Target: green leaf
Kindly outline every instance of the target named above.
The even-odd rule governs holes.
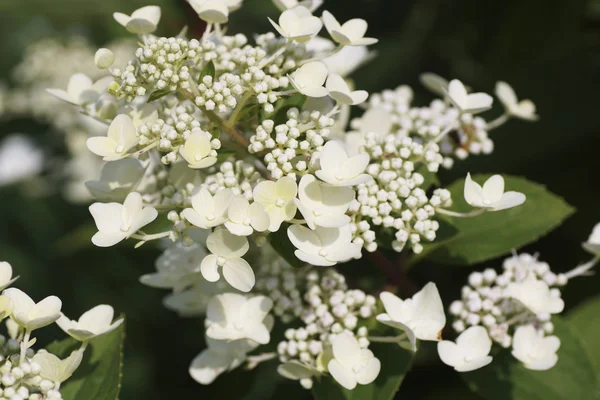
[[[600,296],[595,296],[577,307],[568,313],[567,318],[571,326],[578,332],[598,370],[600,374],[600,340],[597,339],[600,337]]]
[[[235,153],[234,151],[224,150],[222,150],[218,152],[217,157],[217,163],[221,163],[227,161],[227,159]]]
[[[313,394],[316,400],[389,400],[393,399],[401,384],[412,362],[414,353],[395,344],[373,343],[370,348],[381,362],[381,370],[378,376],[374,382],[368,385],[358,385],[354,390],[350,391],[342,387],[330,376],[325,376],[321,377],[320,381],[315,383],[313,387]]]
[[[172,91],[168,89],[159,89],[161,90],[156,90],[151,93],[148,98],[147,103],[150,103],[159,99],[171,93],[172,93]]]
[[[207,64],[205,65],[201,71],[199,81],[201,83],[203,78],[208,75],[212,77],[213,81],[214,81],[216,74],[215,66],[212,60]]]
[[[486,213],[476,217],[462,218],[440,215],[440,219],[446,222],[456,230],[455,234],[426,246],[422,254],[428,258],[442,263],[460,265],[470,265],[500,256],[534,241],[546,234],[559,225],[574,212],[574,209],[561,198],[548,191],[542,186],[519,177],[504,176],[506,190],[522,192],[527,196],[526,202],[520,206],[506,210]],[[462,212],[471,210],[470,206],[465,202],[463,194],[464,178],[451,184],[448,188],[452,194],[454,204],[451,210]],[[479,183],[484,182],[490,175],[477,175],[472,178]]]
[[[300,268],[306,264],[300,260],[296,257],[294,253],[296,249],[289,239],[287,235],[287,230],[288,226],[281,225],[283,226],[276,232],[269,233],[268,238],[271,245],[276,252],[288,262],[291,266],[295,268]]]
[[[221,135],[221,131],[220,127],[215,125],[210,130],[212,140],[213,139],[219,139]]]
[[[467,373],[462,373],[461,376],[472,390],[487,400],[592,400],[596,399],[598,383],[598,377],[592,360],[589,356],[578,333],[563,319],[556,317],[553,321],[555,328],[554,334],[560,338],[561,344],[558,354],[559,359],[557,364],[548,371],[535,371],[527,369],[506,350],[495,356],[491,364],[481,369]]]
[[[62,384],[60,390],[64,400],[117,400],[121,386],[122,370],[123,346],[125,335],[125,322],[115,330],[107,334],[92,340],[86,350],[81,364],[72,377]],[[52,343],[47,347],[48,351],[62,358],[66,357],[81,345],[71,337],[64,340]]]

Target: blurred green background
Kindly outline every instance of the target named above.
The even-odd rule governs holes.
[[[557,230],[523,250],[539,254],[556,271],[566,271],[587,258],[579,246],[600,219],[598,160],[600,145],[600,127],[597,96],[600,92],[600,0],[507,0],[502,2],[481,0],[326,0],[325,7],[342,21],[358,16],[370,22],[369,35],[381,39],[375,47],[379,57],[353,75],[359,87],[373,92],[403,84],[414,86],[417,105],[430,101],[430,95],[418,85],[418,74],[429,70],[449,78],[459,78],[478,90],[491,92],[497,79],[509,82],[520,97],[534,99],[541,118],[536,124],[515,121],[492,133],[496,147],[492,156],[473,156],[441,175],[446,184],[470,171],[520,175],[544,184],[577,208],[577,213]],[[37,299],[53,293],[63,299],[65,313],[73,317],[99,303],[109,303],[128,316],[122,399],[229,398],[233,399],[310,398],[297,385],[275,377],[275,363],[265,364],[251,373],[238,370],[209,387],[198,386],[187,374],[188,363],[203,348],[203,322],[198,319],[181,319],[160,304],[165,293],[139,285],[137,277],[152,270],[159,250],[148,245],[134,251],[130,242],[107,250],[86,245],[92,232],[82,229],[92,221],[86,207],[66,203],[59,195],[31,198],[19,187],[0,188],[0,259],[9,261],[21,277],[17,285]],[[143,0],[1,0],[0,5],[0,80],[9,81],[11,69],[18,63],[27,44],[45,37],[85,36],[98,46],[112,39],[128,35],[111,17],[113,11],[129,12],[148,3]],[[468,392],[456,374],[436,361],[429,364],[426,350],[401,388],[401,399],[463,399],[478,398]],[[411,270],[411,276],[419,285],[434,278],[446,303],[458,297],[460,288],[471,269],[427,264]],[[244,0],[245,6],[231,17],[231,32],[253,33],[271,30],[266,17],[278,15],[270,0]],[[184,24],[198,30],[198,21],[183,0],[154,0],[164,8],[159,34],[176,35]],[[22,131],[41,143],[51,140],[47,126],[31,119],[0,119],[0,136]],[[568,308],[598,293],[599,275],[570,283],[563,294]],[[42,339],[47,340],[63,337],[57,328],[49,328]],[[501,259],[484,264],[500,268]]]

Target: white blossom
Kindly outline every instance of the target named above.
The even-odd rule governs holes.
[[[539,118],[536,114],[536,108],[534,103],[528,99],[519,101],[512,87],[506,82],[498,81],[495,90],[496,95],[503,105],[507,113],[518,118],[531,121],[535,121]]]
[[[364,102],[368,97],[368,92],[361,90],[351,91],[345,80],[339,75],[332,73],[330,73],[327,79],[326,88],[329,92],[329,95],[338,103],[344,105],[357,105]]]
[[[257,202],[250,203],[243,195],[238,195],[233,198],[228,210],[228,219],[225,223],[225,227],[232,233],[239,236],[246,236],[251,235],[253,231],[263,232],[269,228],[270,224],[269,214],[265,210],[263,205]]]
[[[520,302],[531,311],[536,314],[546,313],[555,314],[562,312],[564,308],[564,301],[559,297],[553,296],[547,283],[532,276],[520,282],[511,282],[505,289],[504,293],[506,297],[514,298]]]
[[[416,349],[416,339],[432,341],[440,341],[442,330],[446,323],[446,319],[442,302],[437,288],[435,284],[431,282],[426,285],[410,299],[402,300],[390,292],[381,292],[380,298],[385,308],[386,313],[377,316],[378,321],[390,326],[404,330],[407,334],[412,346],[414,352]]]
[[[464,188],[464,197],[467,203],[473,207],[482,208],[491,211],[497,211],[518,206],[525,202],[526,197],[523,193],[511,191],[504,193],[504,179],[499,175],[494,175],[487,179],[483,186],[472,180],[470,174],[468,174],[465,181]]]
[[[192,378],[199,383],[206,385],[211,384],[222,372],[233,370],[242,364],[246,359],[247,353],[258,347],[258,343],[245,339],[229,341],[225,340],[216,340],[206,336],[206,341],[208,348],[204,350],[193,359],[189,368],[189,373]]]
[[[326,65],[318,61],[313,61],[303,65],[292,73],[289,77],[291,85],[300,93],[310,97],[323,97],[329,94],[328,90],[324,86],[328,73]]]
[[[69,79],[66,90],[50,88],[46,91],[59,99],[75,105],[79,105],[95,101],[99,96],[99,85],[104,83],[103,79],[96,84],[86,75],[82,73],[76,73]]]
[[[180,147],[179,151],[182,157],[187,161],[190,168],[197,169],[207,168],[213,165],[217,162],[216,156],[212,155],[211,138],[209,133],[199,130],[193,131],[186,140],[184,145]]]
[[[344,226],[350,222],[350,217],[345,214],[350,204],[354,198],[355,193],[351,188],[343,187],[330,186],[319,181],[312,175],[309,174],[302,177],[298,186],[298,199],[295,199],[295,203],[305,219],[307,224],[311,229],[315,229],[316,225],[324,227],[335,228]]]
[[[229,189],[225,189],[217,191],[214,196],[205,187],[201,186],[194,189],[191,198],[192,208],[187,208],[182,211],[182,215],[191,223],[196,226],[203,229],[208,229],[223,224],[227,219],[227,210],[234,196],[233,192]]]
[[[43,167],[44,157],[42,151],[29,139],[25,135],[14,134],[7,137],[0,142],[0,186],[9,185],[26,179],[35,176],[40,173]]]
[[[106,163],[102,169],[99,180],[95,180],[84,182],[87,188],[95,199],[104,202],[116,201],[118,202],[123,201],[130,192],[135,189],[144,175],[145,169],[141,162],[136,159],[128,158]]]
[[[290,240],[297,249],[294,253],[299,259],[312,265],[319,266],[331,266],[341,262],[345,262],[353,258],[360,258],[361,245],[352,242],[352,234],[350,226],[346,225],[336,228],[326,228],[317,226],[314,230],[312,230],[300,225],[294,225],[289,227],[287,233]]]
[[[75,371],[79,366],[83,357],[83,352],[76,350],[71,353],[68,357],[63,360],[45,350],[40,350],[33,356],[32,361],[36,363],[40,366],[40,376],[55,383],[61,383],[68,379]]]
[[[487,365],[493,360],[489,354],[492,346],[492,342],[488,335],[486,329],[480,326],[472,326],[460,334],[456,340],[456,343],[446,340],[439,342],[437,347],[440,358],[444,363],[452,367],[459,372],[466,372],[475,370],[483,367]]]
[[[273,26],[281,35],[289,40],[293,40],[300,43],[306,42],[319,33],[322,27],[322,21],[317,17],[313,16],[310,10],[300,5],[293,8],[283,11],[279,18],[278,24],[269,18],[270,22]]]
[[[340,385],[349,390],[354,389],[358,384],[365,385],[369,384],[375,380],[379,373],[381,368],[380,360],[376,358],[370,350],[361,348],[358,341],[352,333],[345,331],[336,335],[331,341],[333,355],[333,359],[329,361],[327,367],[329,372],[332,376]]]
[[[122,204],[116,203],[94,203],[89,208],[99,231],[92,237],[92,241],[96,246],[103,247],[110,247],[131,236],[144,226],[155,220],[159,213],[152,207],[144,207],[142,197],[138,192],[132,192],[126,198]]]
[[[241,6],[242,0],[188,0],[189,3],[201,19],[209,23],[222,24],[228,22],[229,13],[236,10]]]
[[[36,304],[26,293],[16,288],[8,288],[3,291],[3,295],[11,299],[13,304],[13,310],[11,317],[17,324],[29,331],[35,330],[53,323],[60,317],[60,311],[62,304],[61,300],[55,296],[48,296]]]
[[[243,236],[238,236],[234,235],[225,229],[219,229],[210,234],[206,241],[206,245],[211,254],[205,257],[201,264],[201,272],[204,278],[210,282],[216,282],[221,278],[218,269],[221,267],[224,278],[231,286],[243,292],[249,292],[253,287],[255,283],[255,276],[251,267],[242,257],[249,250],[249,244],[247,239]]]
[[[338,143],[334,141],[329,141],[324,146],[320,154],[320,170],[315,172],[317,177],[327,183],[336,186],[352,186],[368,182],[373,178],[370,175],[363,173],[367,167],[370,159],[368,155],[363,153],[349,157],[343,147]]]
[[[129,32],[142,35],[154,32],[157,27],[161,17],[161,8],[157,6],[145,6],[136,10],[130,15],[117,12],[113,14],[114,19],[121,25],[125,27]]]
[[[532,370],[536,370],[543,371],[551,368],[558,362],[558,357],[556,353],[560,346],[560,339],[555,336],[544,336],[543,332],[536,330],[533,325],[525,325],[517,328],[513,337],[513,344],[512,355],[524,364],[525,368]]]
[[[452,102],[461,112],[475,114],[491,108],[493,101],[492,97],[485,93],[473,93],[469,94],[461,81],[454,79],[448,84],[448,97]]]
[[[68,319],[62,312],[60,317],[56,322],[59,327],[69,335],[79,341],[84,342],[110,332],[120,326],[124,320],[123,318],[113,322],[114,310],[110,305],[99,305],[82,314],[77,321]]]
[[[358,18],[350,20],[341,25],[333,15],[327,11],[323,11],[322,18],[326,28],[333,40],[342,45],[347,46],[364,46],[374,44],[378,42],[378,40],[374,38],[364,38],[368,25],[365,20]]]
[[[282,222],[293,218],[297,210],[294,200],[297,193],[297,185],[294,179],[290,177],[283,177],[275,182],[271,181],[263,181],[256,185],[254,189],[253,194],[255,201],[263,205],[265,210],[269,215],[270,220],[269,231],[274,232],[278,230]]]
[[[297,0],[273,0],[273,2],[279,10],[283,12],[283,11],[294,8],[298,6],[302,6],[308,9],[313,12],[323,4],[323,0],[305,0],[301,1]]]
[[[594,227],[587,241],[582,244],[583,248],[587,251],[595,255],[600,255],[600,222],[594,226]]]
[[[270,340],[269,325],[269,313],[273,305],[272,299],[264,296],[250,296],[234,293],[224,293],[213,297],[209,303],[205,323],[207,327],[206,335],[212,339],[234,341],[232,340],[247,339],[252,340],[260,344],[267,344]]]
[[[136,145],[139,141],[136,128],[132,120],[128,115],[120,114],[111,122],[108,131],[107,136],[99,136],[89,138],[86,143],[89,150],[102,157],[106,161],[118,160],[127,156],[130,149]]]

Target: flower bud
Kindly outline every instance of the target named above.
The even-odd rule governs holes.
[[[112,66],[115,60],[115,55],[111,50],[104,48],[100,48],[96,53],[94,59],[95,64],[97,68],[102,69],[106,69]]]

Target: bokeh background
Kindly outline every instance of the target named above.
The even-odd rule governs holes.
[[[496,80],[506,80],[516,89],[518,96],[534,99],[541,117],[538,123],[515,121],[492,133],[496,147],[492,156],[473,156],[441,175],[446,184],[470,171],[519,175],[544,184],[578,209],[560,228],[524,249],[549,262],[554,271],[566,271],[587,258],[579,246],[600,219],[600,175],[598,165],[600,145],[600,0],[506,0],[501,2],[481,0],[326,0],[325,7],[342,21],[358,16],[370,22],[369,35],[381,39],[375,47],[379,57],[355,73],[356,86],[374,92],[408,83],[415,89],[417,103],[429,102],[430,96],[418,83],[418,73],[429,71],[451,78],[458,78],[479,90],[492,92]],[[0,188],[0,259],[9,261],[21,276],[18,285],[37,299],[54,293],[64,300],[63,311],[74,316],[99,303],[109,303],[128,317],[122,399],[226,398],[230,399],[311,398],[308,393],[274,375],[275,363],[265,364],[250,373],[238,370],[207,388],[196,384],[187,374],[188,363],[203,347],[201,319],[181,319],[160,304],[165,293],[140,285],[137,277],[152,270],[159,250],[148,245],[134,251],[130,242],[107,250],[92,247],[89,239],[94,229],[86,205],[75,205],[65,201],[54,187],[40,186],[31,197],[31,186],[14,185]],[[129,34],[111,19],[112,11],[129,12],[148,3],[143,0],[0,0],[0,80],[11,86],[11,70],[19,63],[28,44],[45,37],[84,36],[97,46]],[[423,352],[402,386],[400,399],[476,399],[451,369],[443,366]],[[420,285],[434,278],[446,303],[459,296],[459,288],[472,268],[425,264],[411,270],[411,278]],[[12,132],[24,132],[38,143],[52,149],[54,156],[66,150],[50,126],[32,118],[0,117],[0,139]],[[266,16],[277,17],[277,10],[269,0],[244,0],[245,6],[231,17],[231,32],[251,33],[271,30]],[[153,0],[164,9],[159,34],[176,35],[184,24],[199,30],[198,20],[183,0]],[[563,294],[569,309],[599,291],[599,275],[570,283]],[[41,339],[47,341],[62,337],[58,328],[50,328]],[[486,262],[485,266],[501,267],[501,260]]]

